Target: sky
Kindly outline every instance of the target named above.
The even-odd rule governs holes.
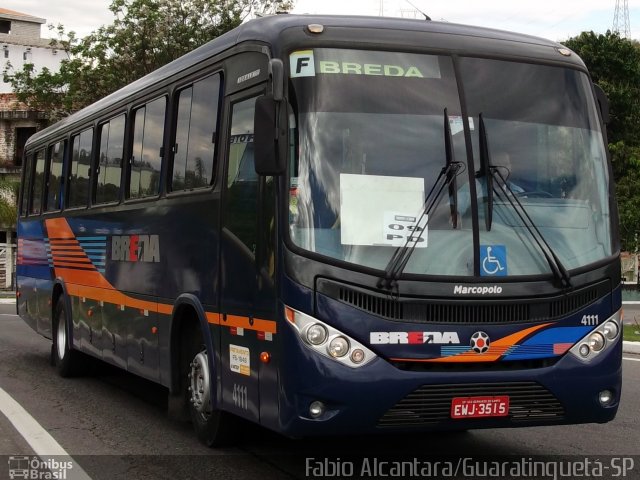
[[[496,28],[534,35],[556,41],[561,41],[585,31],[594,30],[597,34],[612,29],[616,0],[485,0],[481,2],[476,0],[297,0],[292,13],[352,14],[369,15],[379,15],[382,7],[385,16],[421,17],[410,4],[426,13],[434,20]],[[103,25],[112,23],[114,15],[107,9],[112,0],[2,0],[0,7],[9,9],[46,19],[47,24],[63,24],[67,31],[73,30],[80,38]],[[640,0],[627,0],[629,5],[631,38],[640,40]],[[54,36],[43,25],[42,37]],[[622,5],[625,0],[618,0]]]

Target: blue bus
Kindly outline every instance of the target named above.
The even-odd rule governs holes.
[[[62,377],[78,374],[89,355],[167,387],[171,415],[191,420],[199,439],[210,447],[232,441],[240,417],[289,436],[466,429],[608,422],[615,417],[621,393],[621,295],[617,215],[606,137],[607,101],[576,54],[557,43],[507,32],[427,21],[357,17],[279,15],[252,20],[31,137],[26,145],[18,223],[17,310],[34,330],[52,340],[52,357]]]

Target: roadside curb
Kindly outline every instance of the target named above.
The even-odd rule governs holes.
[[[624,341],[623,342],[623,352],[625,353],[640,354],[640,342]]]
[[[15,298],[0,298],[0,304],[15,304],[16,301]]]

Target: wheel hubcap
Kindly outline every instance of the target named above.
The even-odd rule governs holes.
[[[190,384],[189,388],[190,392],[190,401],[198,412],[205,416],[211,414],[210,393],[210,377],[209,372],[208,359],[206,351],[202,351],[196,355],[190,365],[190,371],[189,376]]]
[[[57,351],[59,359],[63,359],[65,354],[66,348],[67,338],[65,325],[65,321],[63,315],[58,318],[57,331]]]

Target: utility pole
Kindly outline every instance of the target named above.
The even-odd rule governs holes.
[[[401,8],[400,13],[402,18],[411,18],[416,19],[417,17],[418,11],[414,9]]]
[[[624,38],[630,38],[630,26],[629,13],[628,0],[616,0],[612,32],[617,33]]]

